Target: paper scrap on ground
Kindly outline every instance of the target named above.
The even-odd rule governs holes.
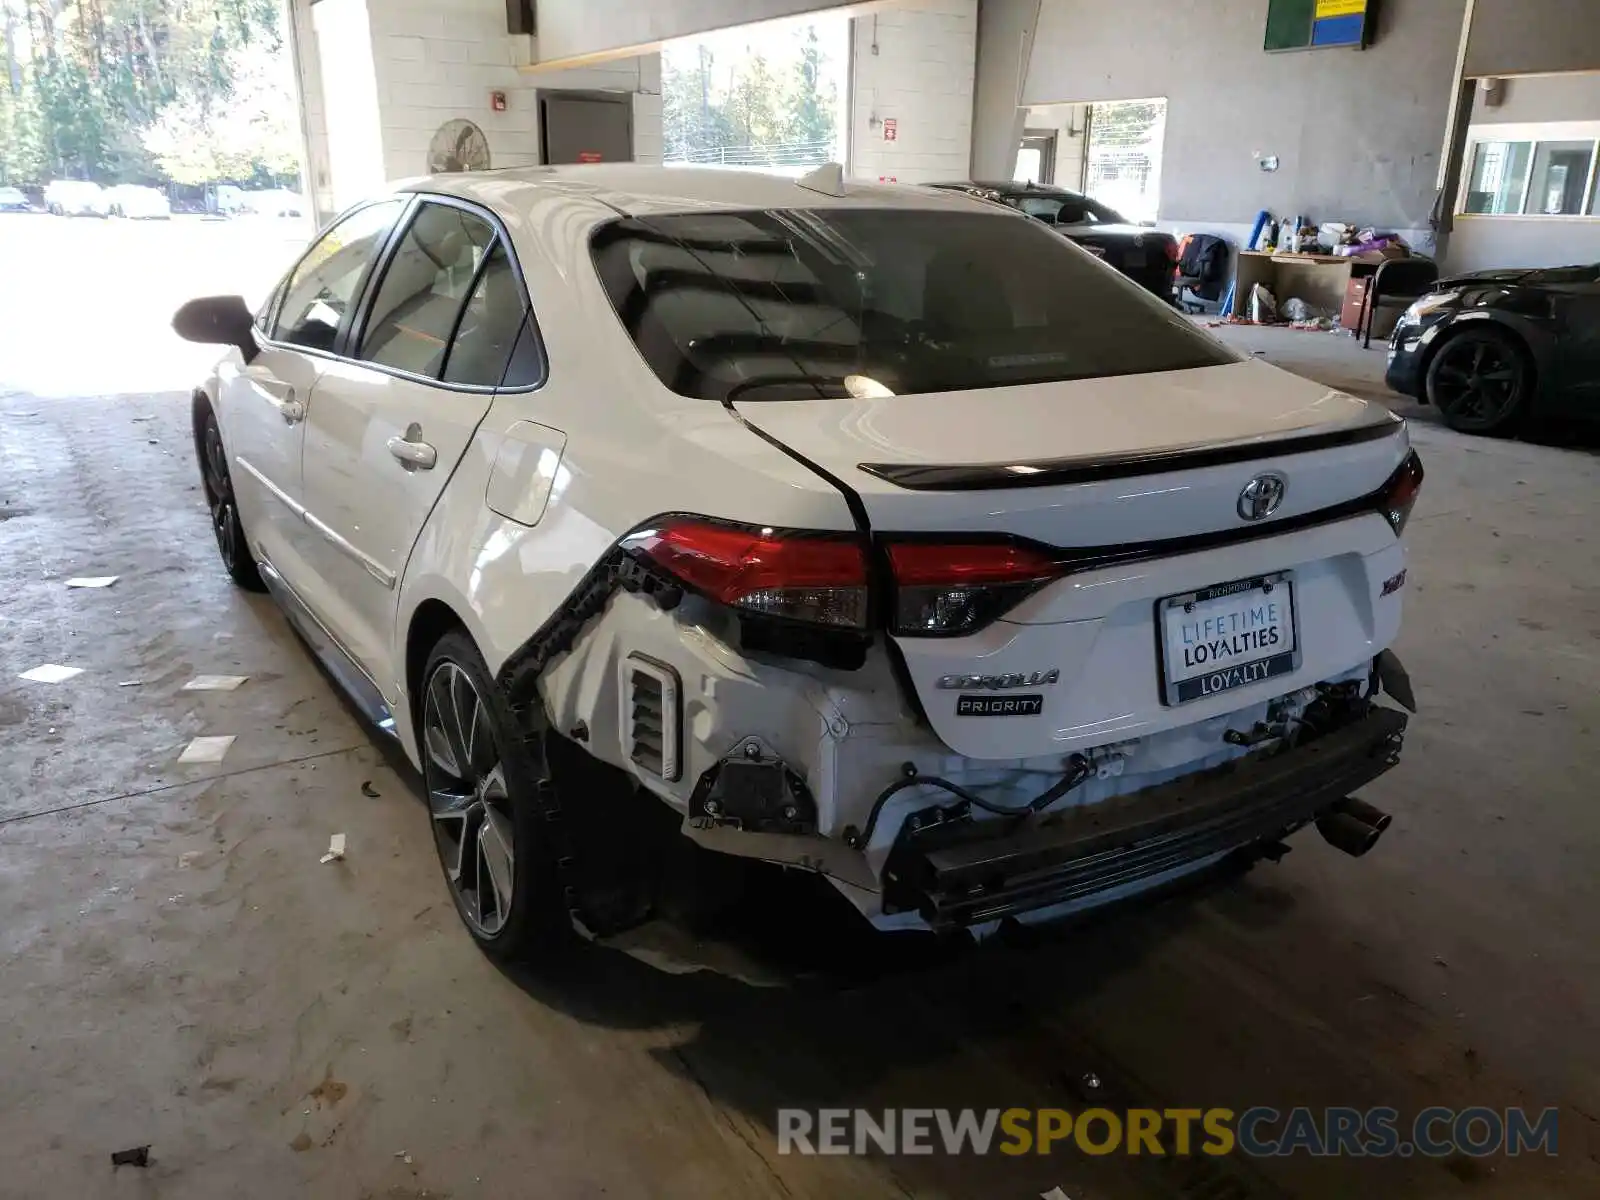
[[[236,735],[223,735],[221,736],[200,736],[192,739],[178,759],[179,764],[221,763],[235,739]]]
[[[324,864],[334,861],[344,859],[346,848],[346,836],[343,832],[331,835],[328,851],[322,857],[320,862]]]
[[[30,681],[53,684],[70,679],[83,672],[82,668],[70,667],[53,664],[45,664],[20,674],[19,678]]]
[[[225,691],[235,689],[247,681],[248,677],[228,675],[199,675],[184,684],[181,690],[214,690]]]
[[[76,577],[66,580],[65,586],[72,588],[107,588],[119,580],[120,576],[110,576],[106,577]]]
[[[128,687],[141,686],[143,681],[137,679],[120,681],[117,686],[120,687]]]

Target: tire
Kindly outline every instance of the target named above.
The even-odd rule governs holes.
[[[418,742],[436,851],[459,916],[480,949],[499,961],[551,961],[570,949],[576,940],[558,873],[558,854],[542,811],[541,784],[548,776],[543,753],[525,740],[472,640],[462,630],[451,630],[433,646],[423,673]]]
[[[255,562],[240,518],[219,428],[213,411],[206,407],[197,436],[197,444],[203,487],[219,552],[225,568],[235,584],[247,591],[262,592],[266,589]]]
[[[1535,389],[1534,365],[1524,346],[1515,336],[1493,325],[1463,330],[1446,340],[1434,353],[1425,376],[1426,399],[1436,407],[1447,426],[1460,432],[1497,437],[1514,434],[1525,418]]]

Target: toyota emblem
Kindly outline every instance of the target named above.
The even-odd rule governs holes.
[[[1271,516],[1281,506],[1287,490],[1287,479],[1277,472],[1266,472],[1255,476],[1246,484],[1239,495],[1236,509],[1242,519],[1249,521],[1259,521]]]

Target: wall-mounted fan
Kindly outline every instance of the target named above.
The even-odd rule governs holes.
[[[485,170],[491,166],[490,152],[484,133],[470,120],[457,118],[445,122],[433,136],[428,153],[427,165],[430,173],[450,173]]]

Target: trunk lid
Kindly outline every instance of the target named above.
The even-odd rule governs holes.
[[[736,404],[740,416],[859,493],[875,532],[1005,533],[1057,546],[1091,546],[1189,536],[1238,526],[1237,493],[1257,469],[1290,455],[1298,460],[1276,520],[1324,508],[1374,491],[1398,464],[1399,425],[1384,406],[1333,390],[1253,360],[1220,367],[880,399],[826,398]],[[1319,452],[1305,452],[1319,441],[1335,443]]]
[[[947,745],[970,758],[1014,760],[1056,754],[1203,721],[1360,667],[1394,638],[1400,595],[1381,592],[1404,563],[1397,537],[1377,509],[1354,504],[1380,490],[1410,452],[1404,426],[1380,406],[1249,361],[1194,370],[867,400],[829,399],[737,404],[741,417],[855,491],[879,540],[903,535],[945,543],[1009,537],[1048,546],[1076,565],[978,629],[958,636],[892,635],[928,720]],[[1182,618],[1166,618],[1164,600],[1197,592],[1199,616],[1237,606],[1204,588],[1265,579],[1282,605],[1278,635],[1294,652],[1264,668],[1249,644],[1225,657],[1254,671],[1216,688],[1193,684],[1193,669],[1167,665],[1183,650]],[[1284,483],[1277,508],[1256,520],[1242,516],[1244,488],[1267,471]],[[1252,584],[1247,595],[1267,603],[1266,584]]]

